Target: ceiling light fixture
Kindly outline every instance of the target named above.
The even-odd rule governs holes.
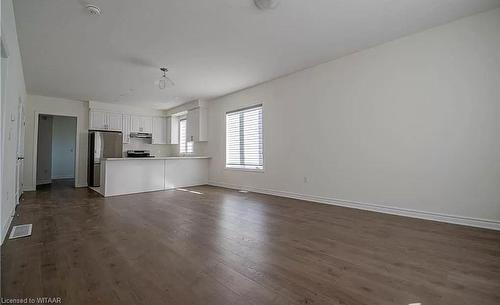
[[[278,0],[254,0],[255,5],[260,9],[263,10],[273,9],[277,7],[280,1]]]
[[[99,7],[95,5],[89,4],[88,5],[87,3],[86,8],[90,16],[97,16],[101,15],[101,11]]]
[[[166,68],[161,68],[159,69],[163,72],[163,76],[160,78],[159,83],[159,89],[164,89],[168,87],[170,88],[171,87],[175,86],[175,84],[171,79],[166,76],[166,72],[168,72],[168,69]]]

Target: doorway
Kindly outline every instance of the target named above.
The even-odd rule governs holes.
[[[45,185],[46,186],[53,183],[60,184],[69,184],[74,185],[76,169],[77,118],[75,117],[45,114],[38,114],[38,121],[37,142],[36,153],[36,183],[37,189]]]

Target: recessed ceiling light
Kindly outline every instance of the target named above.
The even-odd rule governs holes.
[[[278,0],[254,0],[255,5],[260,9],[262,10],[273,9],[277,7],[280,1]]]
[[[101,15],[101,11],[100,8],[95,5],[89,4],[88,5],[87,3],[86,8],[90,16],[97,16]]]

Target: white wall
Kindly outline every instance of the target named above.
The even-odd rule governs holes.
[[[65,99],[48,97],[33,95],[28,95],[26,109],[26,126],[25,149],[24,183],[25,190],[35,190],[34,169],[33,171],[34,157],[33,150],[35,137],[35,120],[38,113],[65,116],[70,116],[77,117],[77,141],[76,145],[77,163],[77,173],[75,178],[77,187],[83,187],[87,186],[87,160],[88,138],[88,117],[89,111],[88,102],[77,101]]]
[[[61,179],[74,178],[76,139],[76,117],[57,116],[53,116],[52,141],[52,153],[51,157],[52,161],[52,179]]]
[[[37,162],[36,181],[36,185],[45,184],[51,183],[52,177],[52,158],[53,126],[53,117],[49,115],[40,115],[39,118],[37,148]]]
[[[14,211],[17,200],[15,197],[16,181],[16,170],[17,148],[17,135],[18,111],[19,101],[24,102],[26,98],[26,91],[20,54],[17,36],[12,0],[1,0],[1,17],[2,39],[8,50],[8,57],[5,63],[2,59],[2,76],[6,76],[5,83],[6,93],[1,95],[4,99],[1,104],[1,154],[1,207],[0,211],[2,242],[8,230]]]
[[[500,9],[496,9],[369,49],[245,90],[209,102],[209,128],[210,180],[212,184],[246,188],[258,191],[407,215],[482,226],[500,228]],[[263,102],[264,153],[265,173],[224,170],[225,140],[225,112]]]

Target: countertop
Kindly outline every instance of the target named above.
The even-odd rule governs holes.
[[[193,159],[208,159],[211,157],[205,156],[178,156],[176,157],[148,157],[140,158],[142,157],[136,158],[125,157],[119,158],[103,158],[100,160],[105,161],[118,161],[139,160],[172,160]]]

